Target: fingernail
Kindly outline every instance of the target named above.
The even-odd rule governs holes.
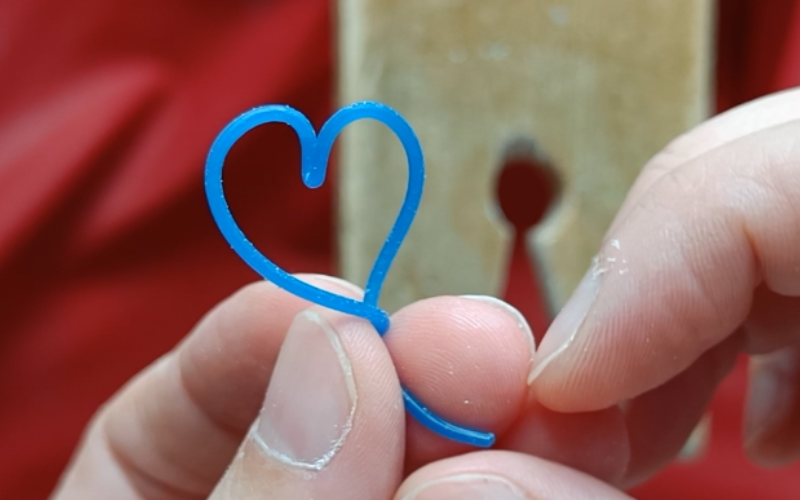
[[[499,476],[476,474],[463,474],[465,475],[454,476],[425,483],[405,496],[401,500],[527,500],[527,496],[511,482]]]
[[[752,357],[750,363],[749,383],[745,419],[745,445],[750,452],[766,463],[781,461],[780,452],[783,448],[776,443],[771,443],[773,435],[791,416],[796,395],[795,381],[797,377],[798,361],[796,354],[791,349],[766,355]]]
[[[563,308],[547,331],[538,350],[533,368],[528,378],[528,384],[532,384],[551,363],[565,352],[580,334],[586,319],[595,301],[604,271],[598,264],[598,260],[594,259],[594,264],[584,277],[567,303]]]
[[[305,311],[296,317],[289,329],[276,362],[256,429],[255,440],[266,453],[285,463],[302,468],[320,470],[326,466],[342,446],[351,428],[356,405],[356,390],[351,364],[336,332],[317,312]]]
[[[494,297],[485,295],[464,295],[461,297],[486,303],[491,305],[501,310],[512,318],[518,326],[523,335],[530,352],[531,362],[536,352],[535,337],[525,317],[517,309],[506,302]]]

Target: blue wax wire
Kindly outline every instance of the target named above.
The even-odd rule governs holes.
[[[419,141],[410,125],[392,108],[376,102],[361,102],[340,109],[325,123],[318,136],[306,117],[292,107],[275,105],[258,107],[242,114],[227,125],[213,143],[206,162],[205,179],[206,194],[212,215],[223,235],[237,254],[262,277],[293,294],[324,307],[369,320],[382,337],[390,327],[389,315],[378,306],[381,289],[393,261],[412,224],[421,200],[425,175],[424,158]],[[360,301],[335,294],[306,283],[287,273],[265,256],[250,242],[234,220],[224,194],[222,173],[225,160],[232,146],[247,132],[260,125],[268,123],[284,123],[296,131],[301,146],[301,172],[304,185],[313,189],[323,185],[326,176],[328,159],[335,140],[344,127],[355,121],[367,118],[382,122],[396,134],[406,153],[408,164],[408,188],[398,216],[378,256],[366,283],[364,300]],[[435,415],[403,386],[404,403],[408,412],[430,430],[451,440],[480,447],[490,447],[494,442],[494,434],[456,425]]]

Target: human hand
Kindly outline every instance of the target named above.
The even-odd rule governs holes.
[[[258,498],[352,500],[450,498],[563,498],[564,491],[572,491],[570,498],[616,499],[627,498],[590,476],[534,457],[508,452],[479,452],[436,462],[404,480],[404,471],[469,449],[438,437],[411,420],[406,426],[398,376],[389,349],[405,383],[434,410],[467,425],[502,433],[525,405],[528,391],[526,382],[533,353],[533,338],[523,319],[505,304],[488,298],[440,297],[415,303],[394,314],[386,345],[366,321],[313,306],[265,282],[244,289],[212,311],[179,346],[138,375],[97,414],[53,500],[126,500],[203,498],[237,500]],[[308,275],[305,279],[336,293],[357,297],[362,293],[351,285],[329,278]]]
[[[265,283],[250,287],[213,311],[181,345],[129,385],[98,416],[55,498],[205,498],[233,459],[233,463],[211,498],[393,498],[410,498],[424,484],[442,488],[469,487],[476,482],[494,490],[483,495],[501,499],[499,491],[517,491],[517,498],[627,498],[589,476],[530,455],[551,458],[621,486],[641,481],[672,459],[701,417],[712,394],[742,348],[760,355],[753,376],[755,395],[750,402],[747,449],[759,462],[784,463],[798,456],[797,356],[800,282],[800,263],[791,251],[800,241],[800,222],[790,195],[800,193],[792,133],[799,132],[800,92],[790,92],[757,102],[715,119],[674,142],[645,169],[616,220],[591,271],[552,326],[531,365],[532,344],[523,320],[499,303],[445,296],[413,304],[396,314],[385,346],[366,322],[314,308],[296,321],[314,325],[322,318],[335,332],[341,346],[335,350],[322,329],[289,335],[284,352],[299,354],[302,363],[282,362],[269,382],[279,348],[292,320],[309,305]],[[468,449],[434,436],[411,420],[405,428],[397,378],[387,352],[391,352],[400,378],[432,409],[463,424],[497,432],[499,447],[524,453],[489,451],[457,456]],[[353,401],[352,393],[322,369],[336,365],[332,352],[346,353],[356,391],[351,429],[332,456],[321,443],[337,442]],[[314,282],[339,293],[358,294],[350,286],[315,276]],[[266,408],[257,426],[248,432],[269,383]],[[437,498],[468,498],[467,493],[426,490]],[[317,468],[295,462],[320,459]],[[405,473],[429,463],[402,482]]]
[[[639,482],[672,459],[701,417],[715,389],[742,350],[752,355],[744,445],[753,460],[764,465],[783,465],[800,458],[800,199],[800,91],[795,90],[763,98],[717,117],[673,142],[646,166],[608,232],[594,265],[547,333],[535,357],[531,390],[537,402],[559,412],[617,412],[626,431],[617,433],[627,444],[626,470],[617,477],[624,483]]]

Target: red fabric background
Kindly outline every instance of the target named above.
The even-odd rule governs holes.
[[[70,0],[6,0],[0,4],[0,381],[0,498],[46,499],[93,411],[132,375],[176,343],[208,308],[256,276],[227,248],[208,215],[201,184],[203,160],[213,136],[228,120],[252,105],[279,101],[300,108],[319,126],[332,109],[332,13],[328,0]],[[235,213],[257,245],[291,271],[332,272],[332,184],[311,192],[302,187],[296,170],[298,150],[288,131],[267,126],[234,149],[226,185]],[[722,0],[719,72],[720,109],[800,82],[800,13],[792,0]],[[699,465],[673,467],[636,493],[641,499],[795,499],[800,485],[800,468],[766,472],[749,465],[739,448],[743,373],[740,369],[725,385],[715,403],[715,431],[711,451]],[[523,261],[513,262],[508,298],[524,309],[539,332],[545,323]]]

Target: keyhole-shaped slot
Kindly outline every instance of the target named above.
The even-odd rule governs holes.
[[[546,217],[558,196],[559,184],[555,170],[544,156],[530,142],[520,142],[512,145],[505,156],[504,161],[497,178],[497,197],[498,203],[510,227],[514,229],[513,248],[506,270],[503,292],[503,298],[518,309],[527,319],[536,336],[537,343],[540,342],[551,319],[547,304],[545,288],[539,279],[540,274],[533,263],[527,250],[526,235]]]

